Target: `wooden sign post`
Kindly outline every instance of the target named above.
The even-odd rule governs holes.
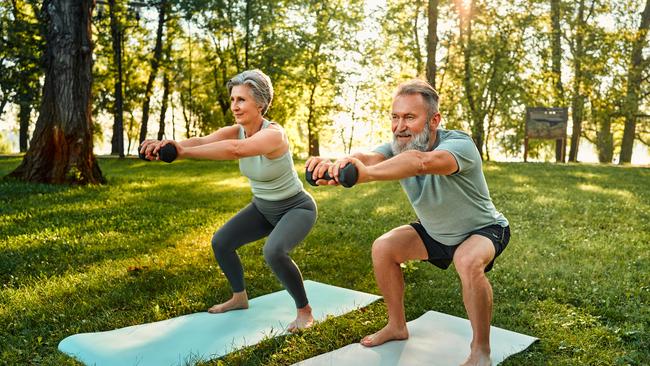
[[[546,139],[561,140],[561,161],[565,161],[565,156],[567,133],[568,108],[546,107],[526,107],[526,125],[524,153],[524,162],[527,162],[528,148],[528,144],[529,138]]]

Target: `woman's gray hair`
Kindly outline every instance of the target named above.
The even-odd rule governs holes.
[[[247,85],[250,89],[253,97],[258,105],[262,106],[262,116],[266,113],[270,106],[273,98],[273,87],[270,78],[260,70],[256,69],[245,71],[233,77],[226,84],[229,94],[231,94],[233,86],[243,85]]]
[[[395,93],[395,97],[398,96],[407,95],[420,94],[423,98],[428,107],[427,122],[429,122],[438,111],[439,99],[437,91],[426,81],[419,79],[412,79],[399,85]]]

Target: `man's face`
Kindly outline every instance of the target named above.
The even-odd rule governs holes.
[[[392,145],[393,153],[398,154],[407,150],[415,150],[426,151],[429,147],[431,132],[430,124],[427,120],[428,107],[423,98],[420,94],[397,95],[393,102],[391,115],[392,121],[392,130],[394,137]]]

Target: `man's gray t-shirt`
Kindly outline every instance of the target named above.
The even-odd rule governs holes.
[[[482,169],[482,162],[479,152],[470,136],[462,131],[437,129],[437,138],[432,150],[441,150],[448,151],[456,160],[458,167],[458,171],[451,175],[421,175],[401,179],[400,182],[412,205],[418,218],[430,236],[441,243],[447,245],[457,245],[467,238],[470,232],[491,225],[497,224],[503,227],[508,226],[508,221],[501,213],[497,211],[490,197],[486,181]],[[377,147],[374,151],[390,158],[394,156],[390,142]]]

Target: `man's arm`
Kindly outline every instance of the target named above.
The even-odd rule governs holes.
[[[338,170],[349,162],[353,163],[357,168],[358,172],[358,183],[385,180],[397,180],[413,176],[430,174],[445,175],[450,175],[458,171],[458,165],[454,157],[450,152],[442,150],[438,150],[427,152],[423,152],[415,150],[409,150],[377,164],[366,166],[362,160],[354,158],[350,159],[345,159],[337,163],[332,172],[334,176],[338,177]]]
[[[366,153],[358,152],[353,154],[352,153],[351,157],[355,158],[362,162],[364,165],[368,166],[372,166],[380,163],[386,160],[386,158],[383,154],[376,152],[372,152]]]
[[[395,180],[418,175],[436,174],[437,175],[450,175],[458,171],[458,165],[456,160],[450,152],[443,150],[436,150],[427,152],[423,152],[415,150],[410,150],[399,154],[379,164],[367,167],[367,177],[368,181],[386,180]]]

